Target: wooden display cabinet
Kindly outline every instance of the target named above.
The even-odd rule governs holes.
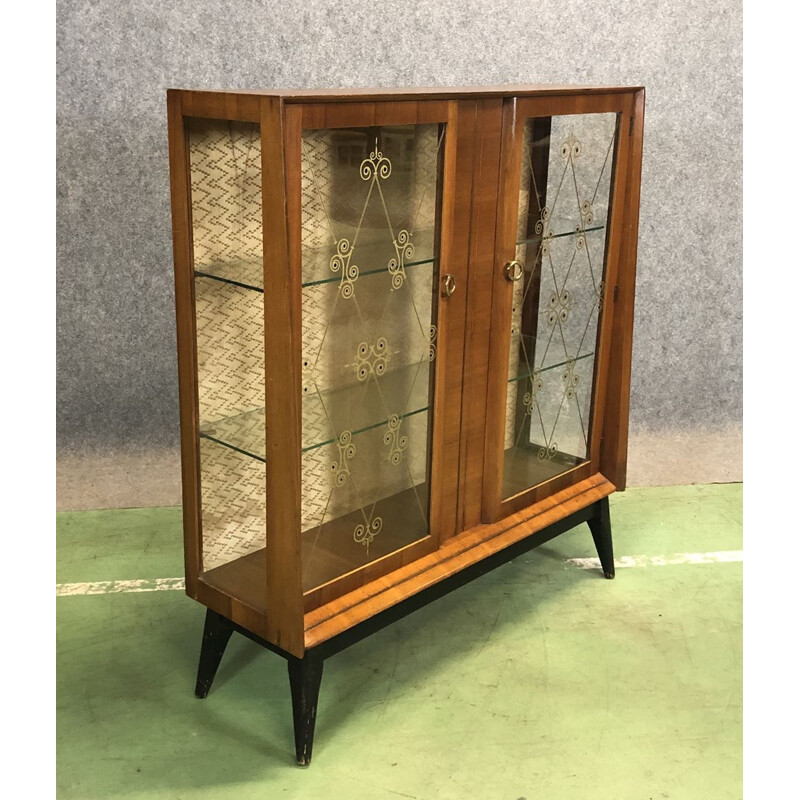
[[[583,521],[589,524],[606,578],[614,575],[607,495],[625,487],[632,328],[644,103],[643,88],[514,87],[468,89],[278,92],[168,91],[168,108],[181,416],[186,591],[208,608],[196,692],[206,696],[230,635],[236,630],[288,659],[298,763],[309,763],[323,660],[377,628]]]

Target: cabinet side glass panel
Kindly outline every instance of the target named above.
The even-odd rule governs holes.
[[[596,347],[605,289],[604,281],[609,204],[618,121],[615,113],[544,117],[525,120],[515,257],[524,267],[521,279],[514,281],[505,426],[502,498],[508,498],[583,463],[588,458]]]
[[[188,121],[197,345],[203,579],[259,609],[264,606],[266,523],[265,488],[266,484],[264,386],[264,302],[262,266],[261,165],[260,127],[256,124],[228,121],[192,119]]]
[[[438,212],[444,125],[431,124],[305,131],[302,136],[302,351],[303,355],[302,560],[304,590],[309,590],[429,535],[429,495],[434,367],[437,348]]]

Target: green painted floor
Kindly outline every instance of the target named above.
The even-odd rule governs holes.
[[[742,562],[658,565],[659,556],[742,549],[742,488],[739,484],[635,489],[610,498],[616,556],[642,556],[638,566],[618,569],[615,582],[565,560],[595,555],[587,526],[581,526],[453,593],[327,661],[322,685],[313,760],[309,769],[294,767],[290,703],[285,662],[239,636],[232,639],[209,697],[201,702],[192,695],[204,610],[178,590],[58,597],[58,782],[60,798],[354,798],[602,799],[741,798],[742,676]],[[180,510],[168,508],[62,513],[58,516],[58,583],[170,578],[182,575]]]

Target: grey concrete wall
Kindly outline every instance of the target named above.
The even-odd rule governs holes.
[[[742,112],[741,3],[722,0],[603,0],[584,2],[354,0],[293,3],[119,0],[60,0],[58,7],[58,425],[60,505],[67,507],[177,502],[178,416],[164,89],[171,86],[241,89],[279,87],[454,85],[529,82],[642,84],[648,87],[632,395],[631,483],[735,480],[741,476],[742,342],[741,214]]]

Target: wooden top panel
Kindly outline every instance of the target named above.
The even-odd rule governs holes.
[[[638,86],[593,86],[542,84],[520,84],[514,85],[457,87],[358,88],[312,89],[305,90],[293,89],[272,89],[247,91],[239,90],[174,89],[170,91],[200,92],[214,94],[247,95],[254,97],[269,96],[279,97],[286,102],[328,102],[351,101],[355,99],[372,101],[414,99],[442,99],[453,98],[457,99],[556,94],[595,94],[636,92],[644,87]]]

